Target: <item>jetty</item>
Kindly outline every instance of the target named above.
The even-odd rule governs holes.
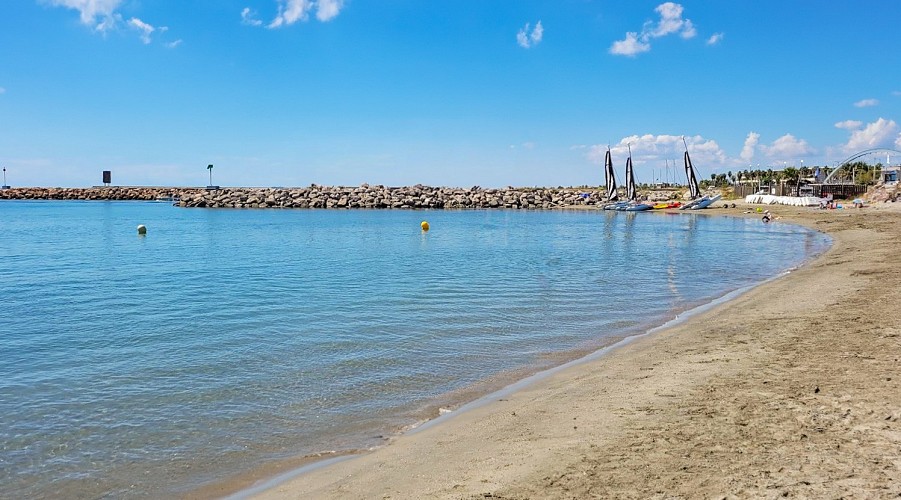
[[[390,209],[545,209],[602,205],[607,196],[603,187],[558,187],[554,188],[528,187],[486,188],[476,186],[468,188],[436,187],[420,185],[397,187],[365,184],[353,187],[313,185],[306,187],[283,188],[279,187],[230,187],[215,189],[200,187],[135,187],[97,186],[89,188],[48,188],[40,187],[18,188],[0,191],[0,199],[49,200],[130,200],[141,201],[172,200],[175,205],[182,207],[220,208],[255,208]],[[676,196],[674,192],[662,192],[656,197],[667,200]]]

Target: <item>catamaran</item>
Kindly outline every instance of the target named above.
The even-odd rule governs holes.
[[[683,135],[683,143],[685,147],[684,159],[686,175],[688,179],[691,200],[678,208],[681,210],[693,210],[706,208],[720,199],[722,195],[718,194],[714,196],[701,195],[698,183],[685,140]]]
[[[653,209],[652,205],[638,202],[638,195],[635,183],[631,152],[631,148],[629,145],[629,155],[626,164],[626,186],[628,202],[617,210],[628,211],[641,211]]]
[[[605,178],[607,194],[607,204],[603,206],[603,210],[619,210],[621,206],[625,206],[629,203],[624,201],[619,201],[619,197],[617,191],[617,187],[614,169],[610,150],[608,146],[605,158]]]

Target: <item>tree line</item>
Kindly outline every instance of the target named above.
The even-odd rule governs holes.
[[[753,182],[762,184],[783,183],[794,186],[800,182],[812,178],[819,168],[820,176],[815,181],[820,181],[832,173],[833,168],[824,166],[787,167],[782,170],[763,169],[748,169],[735,172],[729,171],[725,173],[711,174],[710,179],[702,182],[707,187],[726,187],[737,182]],[[884,165],[880,163],[873,165],[860,161],[836,167],[839,171],[832,179],[837,183],[854,183],[860,185],[875,184]]]

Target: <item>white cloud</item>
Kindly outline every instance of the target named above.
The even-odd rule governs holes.
[[[862,125],[862,122],[854,120],[847,120],[839,122],[834,124],[835,127],[840,129],[853,130],[859,129]]]
[[[707,41],[706,42],[707,45],[715,45],[719,43],[723,38],[724,37],[724,33],[720,32],[721,33],[716,33],[709,37]]]
[[[151,35],[156,29],[151,25],[144,22],[137,18],[131,18],[128,22],[128,24],[131,28],[139,31],[141,40],[145,44],[151,44]],[[165,27],[162,31],[166,31]]]
[[[276,17],[268,26],[270,28],[276,28],[285,25],[291,25],[298,21],[306,21],[308,17],[308,13],[313,7],[312,1],[308,0],[279,0],[278,13]]]
[[[317,5],[317,12],[316,16],[319,21],[326,22],[332,19],[338,15],[343,7],[344,0],[318,0]]]
[[[529,43],[529,39],[527,34],[530,26],[527,22],[524,27],[518,31],[516,37],[518,45],[524,48],[528,48],[530,47]]]
[[[540,43],[543,38],[543,28],[540,19],[530,33],[530,24],[526,23],[524,27],[520,29],[516,36],[517,42],[522,48],[530,48]]]
[[[167,43],[166,46],[168,48],[173,49],[181,45],[183,41],[181,40],[183,39],[178,39],[174,41]]]
[[[684,151],[683,136],[661,134],[663,135],[644,134],[624,137],[616,144],[609,148],[615,157],[625,159],[631,146],[633,162],[636,166],[646,163],[661,163],[667,159],[681,158]],[[685,136],[685,140],[695,163],[719,166],[730,162],[727,156],[714,139],[706,139],[701,136]],[[590,160],[597,163],[603,161],[608,145],[592,145],[585,156]]]
[[[329,21],[338,15],[344,6],[344,0],[278,0],[278,15],[266,26],[269,28],[277,28],[282,26],[291,25],[299,21],[307,21],[309,18],[309,14],[315,7],[316,11],[316,17],[320,22],[325,22]],[[242,10],[242,19],[244,19],[244,15]],[[245,7],[245,11],[249,10]]]
[[[536,45],[542,41],[543,37],[543,27],[540,19],[536,24],[535,28],[532,32],[530,36],[533,45]]]
[[[94,30],[104,35],[108,32],[113,30],[117,28],[122,21],[122,17],[119,13],[114,13],[108,17],[104,17],[94,28]]]
[[[755,149],[758,145],[760,134],[753,132],[749,132],[748,136],[747,136],[740,154],[741,159],[746,162],[750,162],[753,157],[755,153]]]
[[[262,26],[262,21],[256,18],[257,12],[246,6],[241,13],[242,24],[246,25],[255,26]]]
[[[86,25],[91,26],[98,31],[104,32],[116,26],[118,16],[115,12],[123,0],[48,0],[51,5],[65,7],[79,11],[81,22]]]
[[[759,147],[770,159],[794,159],[800,156],[808,156],[816,151],[808,144],[806,140],[796,138],[791,134],[786,134],[777,139],[770,146],[760,145]]]
[[[70,8],[79,12],[81,23],[91,27],[94,31],[104,34],[122,27],[135,30],[143,43],[148,44],[152,43],[151,34],[156,33],[163,33],[168,31],[167,27],[155,27],[134,16],[126,22],[118,11],[124,0],[40,0],[55,6]],[[167,46],[177,46],[181,40],[167,44]]]
[[[880,118],[875,122],[867,124],[863,129],[853,131],[849,140],[843,147],[844,153],[851,153],[866,149],[885,147],[890,147],[894,139],[894,144],[898,146],[898,141],[896,138],[899,132],[899,128],[894,120],[887,120]]]
[[[649,51],[651,47],[649,43],[640,41],[636,32],[628,32],[624,40],[614,42],[609,51],[612,54],[617,55],[634,56],[640,53]]]
[[[870,98],[872,99],[865,99],[858,101],[854,103],[854,106],[859,108],[876,106],[879,102],[877,99],[874,99]]]
[[[625,39],[614,42],[609,50],[610,54],[632,56],[650,50],[650,40],[670,35],[676,34],[685,39],[693,38],[697,33],[691,20],[682,18],[684,9],[682,5],[672,2],[667,2],[657,6],[654,11],[659,14],[660,18],[657,22],[647,21],[642,28],[641,32],[627,32]]]
[[[894,96],[901,96],[901,91],[892,91],[891,95],[892,94]]]
[[[665,2],[654,9],[661,16],[656,26],[646,23],[646,33],[652,38],[659,38],[670,34],[677,33],[683,38],[691,38],[695,36],[696,32],[691,21],[687,19],[682,19],[683,6],[672,2]]]

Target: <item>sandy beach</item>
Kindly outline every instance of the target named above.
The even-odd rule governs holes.
[[[832,498],[884,498],[901,496],[901,277],[898,250],[901,239],[901,204],[884,204],[863,209],[825,210],[791,207],[768,207],[777,217],[775,224],[800,224],[831,234],[834,247],[813,262],[675,326],[638,339],[599,358],[565,369],[514,393],[420,431],[402,436],[378,450],[297,476],[259,493],[256,498],[395,498],[714,498],[783,497]],[[739,208],[708,210],[710,214],[759,217]]]

